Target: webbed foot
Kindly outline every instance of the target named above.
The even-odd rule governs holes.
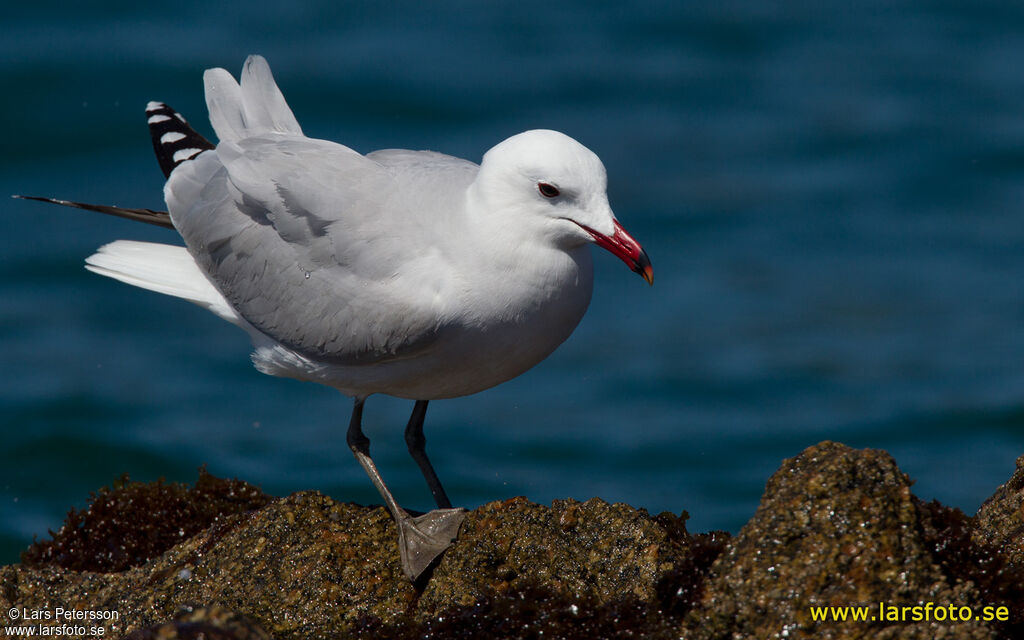
[[[466,509],[458,508],[437,509],[416,517],[407,516],[396,521],[399,533],[399,546],[402,568],[411,581],[415,581],[456,539],[459,529],[467,513]]]

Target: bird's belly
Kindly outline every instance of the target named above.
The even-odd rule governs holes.
[[[582,309],[571,322],[554,325],[530,322],[513,326],[492,327],[491,331],[466,333],[452,337],[451,343],[439,348],[435,355],[417,363],[409,363],[411,376],[396,376],[398,384],[384,393],[412,399],[435,399],[468,395],[490,388],[520,375],[546,358],[569,336],[583,315]]]
[[[577,291],[544,305],[513,321],[496,322],[478,327],[455,327],[443,330],[437,342],[428,351],[411,358],[378,363],[354,372],[358,382],[344,390],[351,395],[381,393],[409,399],[438,399],[469,395],[492,387],[518,376],[543,360],[568,338],[584,315],[590,299],[588,286],[586,292]]]
[[[540,362],[566,340],[581,320],[589,304],[591,289],[589,277],[564,289],[561,294],[513,318],[455,325],[442,328],[436,341],[427,348],[410,356],[364,364],[347,364],[316,361],[290,350],[278,343],[258,344],[253,358],[257,368],[268,374],[302,379],[335,387],[347,395],[365,397],[376,392],[408,399],[427,400],[465,396],[487,389],[518,376]]]
[[[545,280],[547,295],[536,295],[539,287],[531,282],[506,284],[489,290],[481,288],[481,297],[465,305],[477,313],[458,316],[439,328],[435,340],[423,348],[387,359],[364,363],[333,361],[308,357],[271,340],[261,345],[258,340],[253,358],[256,365],[264,373],[312,381],[334,387],[349,396],[360,397],[380,393],[408,399],[429,400],[471,395],[516,377],[540,362],[569,337],[582,318],[589,304],[592,290],[592,271],[588,252],[582,251],[566,258]]]

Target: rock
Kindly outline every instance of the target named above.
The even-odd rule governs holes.
[[[673,535],[663,523],[670,515],[664,515],[661,522],[625,504],[610,505],[596,498],[582,503],[573,500],[555,501],[550,508],[535,504],[522,497],[489,504],[472,512],[463,525],[456,545],[442,560],[418,602],[417,617],[432,617],[455,604],[468,606],[485,597],[541,583],[560,596],[575,601],[585,600],[599,606],[626,597],[647,601],[654,598],[657,584],[662,575],[691,560],[685,528],[677,529],[683,535]]]
[[[696,630],[689,638],[929,638],[996,638],[995,632],[976,620],[960,623],[912,620],[900,607],[929,603],[980,608],[981,596],[972,583],[948,578],[923,537],[921,515],[910,489],[910,481],[885,451],[857,450],[827,441],[783,462],[782,468],[771,477],[756,514],[714,564],[701,602],[689,615],[684,626]],[[864,622],[815,621],[812,607],[867,607]],[[892,607],[904,619],[888,620],[878,603]]]
[[[1012,477],[1003,485],[983,504],[976,515],[976,524],[972,537],[977,544],[1000,548],[1008,561],[1014,564],[1024,566],[1024,455],[1016,460],[1016,469]]]
[[[125,640],[273,640],[270,636],[251,619],[236,613],[215,606],[207,608],[184,608],[177,613],[173,621],[140,629],[127,636]]]
[[[217,516],[213,525],[141,565],[107,573],[76,571],[36,561],[37,552],[26,553],[32,562],[0,569],[0,601],[8,608],[44,609],[54,601],[69,609],[118,611],[120,620],[107,626],[108,635],[134,634],[141,639],[202,628],[209,637],[217,621],[172,620],[183,607],[201,604],[246,616],[273,638],[333,638],[343,634],[368,637],[405,634],[417,638],[423,628],[474,628],[486,635],[496,622],[506,626],[510,612],[533,617],[548,630],[564,627],[602,629],[611,624],[671,632],[675,624],[648,616],[648,605],[664,591],[668,602],[693,590],[663,583],[668,575],[685,580],[713,558],[695,558],[683,521],[667,513],[653,518],[643,511],[594,499],[587,502],[559,501],[547,508],[520,498],[483,506],[468,515],[459,539],[422,586],[406,581],[398,563],[395,525],[383,508],[338,503],[316,492],[301,492],[269,503],[253,511]],[[104,490],[94,500],[105,516],[122,523],[127,515],[110,516],[107,504],[119,502],[116,490]],[[69,524],[90,521],[91,512],[69,515]],[[101,522],[93,523],[96,530],[112,530]],[[130,502],[153,505],[153,498]],[[108,547],[95,540],[90,548]]]
[[[515,638],[1001,638],[1022,636],[1021,620],[1011,620],[1024,606],[1024,572],[1020,570],[1021,470],[971,519],[956,509],[919,501],[889,454],[825,442],[787,461],[769,481],[757,513],[735,538],[720,532],[693,535],[686,531],[685,516],[659,515],[597,499],[538,505],[519,498],[484,505],[468,514],[456,543],[418,584],[409,584],[399,568],[393,522],[382,508],[339,503],[314,491],[273,499],[246,484],[202,475],[195,489],[175,485],[126,483],[97,493],[86,512],[72,512],[64,529],[24,553],[22,564],[0,568],[0,611],[48,612],[58,603],[65,609],[117,613],[117,619],[102,621],[108,637],[152,638],[287,639],[406,637]],[[866,615],[864,622],[824,620],[811,607],[854,607]],[[1006,619],[982,620],[984,607],[1006,606]],[[950,613],[962,618],[968,606],[972,619],[951,623]]]
[[[195,487],[160,481],[147,484],[130,482],[124,475],[110,488],[104,488],[91,495],[89,509],[82,511],[72,508],[62,529],[49,540],[37,542],[22,554],[22,562],[31,565],[54,565],[77,571],[116,572],[139,565],[212,526],[231,514],[248,512],[265,505],[272,499],[257,488],[244,482],[217,478],[201,468]]]

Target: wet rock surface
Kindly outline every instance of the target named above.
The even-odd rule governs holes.
[[[21,564],[0,568],[0,611],[74,611],[109,612],[101,621],[106,637],[262,639],[411,637],[458,638],[1024,638],[1024,572],[1021,567],[1024,489],[1024,466],[972,518],[937,503],[923,503],[910,493],[910,482],[887,453],[825,442],[787,460],[769,481],[757,512],[734,538],[725,533],[690,534],[684,516],[658,515],[597,499],[538,505],[521,498],[486,504],[469,513],[456,543],[421,581],[410,585],[398,565],[395,528],[384,508],[340,503],[313,491],[272,499],[246,483],[217,479],[202,472],[196,486],[122,483],[96,493],[86,512],[72,511],[64,528],[25,552]],[[58,624],[62,621],[20,619],[22,626]]]
[[[1024,455],[1016,460],[1016,469],[1012,477],[1003,485],[982,505],[976,516],[976,524],[972,533],[973,540],[980,545],[985,545],[1000,548],[1007,559],[1017,564],[1024,564]]]
[[[737,634],[743,638],[803,637],[826,638],[875,637],[910,638],[996,638],[994,630],[975,620],[959,622],[914,620],[914,615],[904,616],[901,607],[929,603],[980,608],[983,600],[974,583],[945,573],[930,537],[925,534],[931,512],[922,510],[910,490],[910,482],[887,453],[879,451],[855,451],[837,443],[823,443],[788,461],[771,477],[757,512],[713,566],[700,604],[688,615],[687,626],[695,629],[693,638],[719,638]],[[840,623],[813,619],[812,607],[868,606],[865,621]],[[890,620],[879,603],[895,607],[898,619]]]

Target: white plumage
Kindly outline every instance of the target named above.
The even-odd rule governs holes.
[[[86,258],[86,270],[109,277],[130,285],[185,299],[211,311],[220,317],[234,324],[239,324],[243,322],[220,293],[210,282],[184,247],[148,242],[118,240],[103,246],[94,254]]]
[[[89,270],[129,284],[189,300],[248,331],[254,343],[253,363],[265,373],[320,382],[356,398],[347,442],[381,493],[398,524],[403,567],[411,578],[419,575],[456,535],[463,513],[451,506],[423,450],[422,422],[428,400],[475,393],[518,375],[542,360],[569,336],[588,307],[592,288],[591,243],[609,250],[651,283],[651,263],[637,242],[618,224],[607,201],[605,167],[594,153],[563,133],[539,129],[514,136],[488,150],[480,164],[430,151],[385,150],[363,155],[341,144],[305,137],[262,57],[248,58],[239,85],[225,69],[210,69],[204,76],[210,120],[220,140],[215,148],[164,103],[150,103],[146,110],[159,161],[169,177],[164,190],[170,218],[187,248],[122,240],[104,246],[86,260]],[[418,400],[405,437],[441,509],[413,519],[397,505],[373,464],[361,425],[363,400],[375,392]],[[54,201],[165,225],[163,213]]]

